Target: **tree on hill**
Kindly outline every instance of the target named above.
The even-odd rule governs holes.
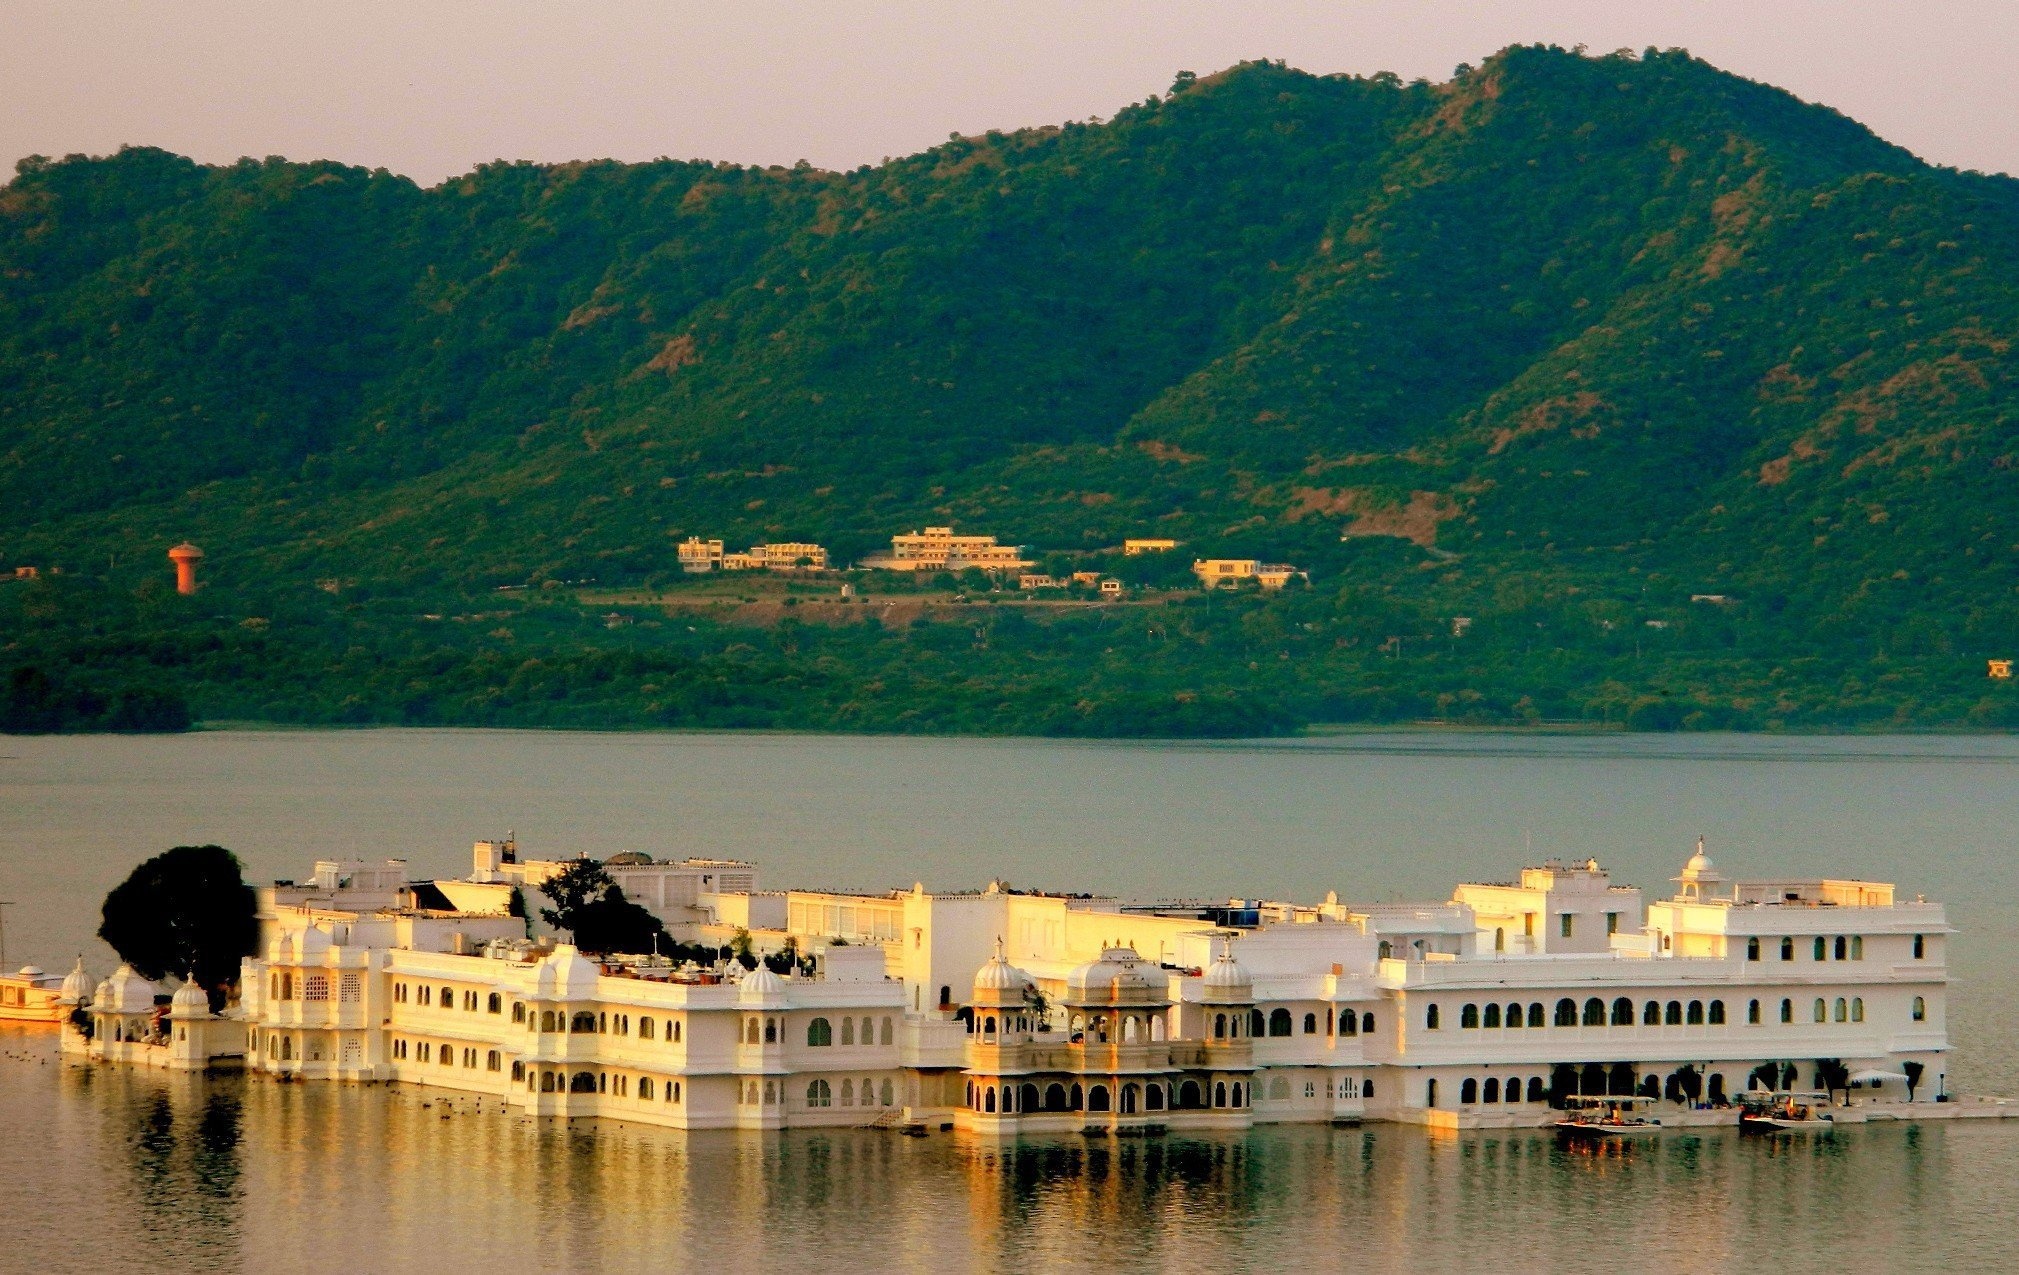
[[[653,951],[664,937],[663,923],[647,909],[628,900],[600,861],[582,858],[570,864],[563,872],[541,884],[539,889],[555,906],[540,909],[541,918],[555,929],[567,931],[576,945],[585,951],[604,953],[622,952],[637,953]]]
[[[242,879],[240,863],[231,852],[217,845],[177,846],[142,863],[105,897],[98,935],[144,978],[159,979],[172,974],[191,977],[211,995],[213,1009],[225,1003],[224,990],[237,981],[241,959],[257,951],[258,933],[255,892]]]

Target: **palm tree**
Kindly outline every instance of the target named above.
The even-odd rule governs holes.
[[[1839,1059],[1828,1058],[1816,1060],[1816,1075],[1819,1089],[1824,1089],[1834,1103],[1837,1090],[1844,1090],[1848,1102],[1849,1070]]]
[[[1911,1103],[1914,1099],[1915,1091],[1925,1072],[1925,1064],[1918,1061],[1907,1061],[1902,1064],[1902,1070],[1906,1081],[1908,1101]]]

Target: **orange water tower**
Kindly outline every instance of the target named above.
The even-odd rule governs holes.
[[[193,544],[185,542],[170,549],[167,555],[175,565],[177,576],[177,592],[187,596],[197,591],[196,564],[204,557],[203,551]]]

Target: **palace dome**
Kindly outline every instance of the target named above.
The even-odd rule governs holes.
[[[122,964],[112,975],[98,985],[93,1006],[98,1012],[129,1014],[146,1013],[153,1009],[157,990],[155,984],[143,978],[127,964]]]
[[[541,964],[537,977],[538,992],[542,999],[585,999],[594,995],[601,970],[597,964],[589,960],[573,944],[559,944]]]
[[[739,1000],[761,1002],[782,999],[786,993],[786,985],[783,979],[760,962],[756,968],[747,972],[739,983]]]
[[[171,1018],[201,1018],[210,1016],[209,997],[203,988],[190,979],[184,982],[172,997],[170,1012]]]
[[[995,955],[977,971],[973,981],[974,1000],[977,1004],[1022,1003],[1025,991],[1033,984],[1030,975],[1007,962],[1003,941],[997,938]]]
[[[1101,1003],[1154,1003],[1163,999],[1168,990],[1168,980],[1162,973],[1147,966],[1132,946],[1105,947],[1099,959],[1076,967],[1066,978],[1066,999],[1070,1002],[1083,1003],[1097,1001]]]
[[[58,1003],[75,1006],[89,1003],[93,997],[94,983],[90,975],[86,972],[80,954],[74,968],[64,979],[58,997]]]
[[[1223,1003],[1245,1003],[1252,1000],[1252,981],[1246,969],[1233,957],[1231,940],[1223,940],[1221,948],[1212,965],[1201,978],[1201,986],[1205,1000]]]

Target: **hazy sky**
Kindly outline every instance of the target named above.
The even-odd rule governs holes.
[[[1087,3],[901,3],[581,0],[573,3],[336,0],[245,3],[0,0],[0,164],[28,154],[105,153],[127,143],[156,145],[212,162],[274,154],[388,167],[429,184],[489,159],[695,158],[844,167],[920,150],[948,135],[1100,116],[1166,87],[1180,68],[1203,74],[1245,58],[1282,59],[1306,70],[1447,78],[1454,66],[1516,41],[1631,48],[1682,46],[1720,66],[1835,107],[1930,160],[1963,167],[2019,173],[2019,0],[1923,0],[1919,3],[1795,0],[1580,0]]]

